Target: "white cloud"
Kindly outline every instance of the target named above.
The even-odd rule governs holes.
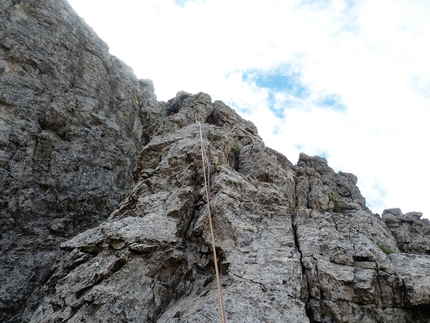
[[[244,117],[254,122],[267,145],[284,153],[292,162],[296,162],[300,150],[310,154],[326,154],[331,168],[356,174],[359,178],[359,187],[376,213],[387,207],[401,207],[403,212],[416,210],[424,212],[424,216],[430,217],[430,207],[427,202],[426,183],[430,181],[428,137],[430,139],[430,73],[428,37],[430,33],[430,3],[426,0],[347,0],[308,1],[246,0],[204,0],[188,1],[180,6],[169,0],[130,0],[121,2],[110,0],[70,0],[71,4],[109,45],[112,53],[130,65],[139,77],[153,79],[159,99],[166,100],[182,89],[192,92],[204,91],[238,109]],[[274,92],[242,79],[242,73],[250,70],[269,71],[286,64],[300,74],[300,82],[310,93],[309,97],[296,99],[281,91]],[[284,110],[284,119],[277,117],[270,109],[270,94],[278,104],[293,100],[294,106]],[[347,110],[325,108],[317,103],[331,95]]]

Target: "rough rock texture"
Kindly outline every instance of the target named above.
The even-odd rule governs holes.
[[[0,322],[216,322],[219,317],[200,145],[200,121],[210,166],[211,208],[226,313],[229,322],[430,322],[430,257],[428,253],[428,224],[416,213],[401,214],[400,210],[386,210],[381,218],[368,209],[352,174],[332,171],[324,158],[302,154],[295,166],[286,157],[265,146],[253,124],[243,119],[223,103],[202,92],[182,99],[179,112],[167,117],[168,103],[156,101],[151,81],[136,80],[129,68],[108,53],[107,48],[62,0],[1,1],[0,40],[0,153],[1,189]]]
[[[406,253],[411,253],[425,255],[430,255],[430,222],[428,218],[421,219],[423,213],[419,212],[410,212],[403,214],[400,209],[396,208],[383,210],[382,218],[396,239],[400,250]]]
[[[294,222],[297,238],[297,246],[301,253],[303,266],[309,289],[309,315],[311,322],[428,322],[430,318],[430,305],[429,272],[430,257],[399,254],[398,243],[382,220],[364,207],[364,200],[355,185],[357,181],[354,175],[340,172],[336,175],[327,165],[325,159],[318,157],[309,157],[302,154],[298,163],[298,209],[294,218]],[[309,185],[299,185],[304,182]]]
[[[194,121],[194,114],[202,123],[210,117],[217,125],[205,123],[203,129],[209,157],[213,165],[212,180],[212,214],[214,219],[222,279],[224,297],[229,317],[233,322],[272,321],[306,322],[305,301],[306,282],[303,278],[299,252],[295,245],[291,209],[294,204],[294,168],[289,162],[282,168],[275,153],[265,147],[252,124],[243,120],[221,102],[212,103],[208,96],[201,93],[176,115],[161,121],[159,132],[143,150],[134,174],[136,185],[124,202],[110,217],[109,221],[62,244],[64,255],[55,274],[47,283],[45,301],[32,318],[36,322],[67,320],[74,322],[91,320],[98,321],[109,315],[114,321],[171,322],[211,322],[217,320],[218,314],[205,200],[198,125]],[[284,180],[284,186],[277,186],[270,180],[258,181],[262,171],[274,176],[273,181]],[[231,162],[235,149],[240,150],[238,171],[234,170]],[[260,165],[252,167],[253,159],[261,156]]]
[[[139,151],[153,129],[146,125],[155,99],[152,82],[136,79],[130,68],[108,53],[108,48],[64,1],[0,1],[0,257],[0,321],[19,320],[27,303],[31,313],[40,299],[39,288],[48,278],[59,251],[59,244],[64,240],[101,222],[115,209],[132,183],[132,173]]]
[[[225,305],[229,322],[427,322],[430,318],[428,284],[430,259],[426,256],[400,254],[395,239],[383,221],[365,207],[365,201],[355,184],[358,179],[352,174],[334,172],[323,158],[301,155],[297,166],[292,165],[285,157],[265,146],[253,125],[241,118],[220,101],[213,102],[206,94],[200,93],[186,101],[185,106],[174,116],[160,119],[155,136],[142,150],[134,175],[135,185],[126,198],[104,223],[62,244],[63,253],[54,273],[45,286],[45,299],[32,318],[33,322],[75,322],[86,321],[103,322],[107,317],[115,321],[140,322],[210,322],[218,319],[217,299],[207,215],[198,125],[194,120],[202,121],[205,145],[211,165],[211,204]]]

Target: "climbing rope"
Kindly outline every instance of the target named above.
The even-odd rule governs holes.
[[[202,158],[203,172],[205,184],[205,188],[207,200],[207,206],[209,222],[210,230],[211,234],[214,263],[218,292],[219,305],[221,318],[221,322],[226,323],[227,321],[223,303],[222,292],[218,267],[215,245],[215,241],[213,229],[211,212],[210,207],[210,165],[209,160],[206,153],[203,141],[203,137],[201,123],[196,120],[199,125],[200,133],[201,150]],[[207,172],[206,174],[205,165],[207,168]]]

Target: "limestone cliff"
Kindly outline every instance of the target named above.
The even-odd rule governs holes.
[[[151,81],[136,79],[130,68],[108,53],[108,48],[65,2],[57,0],[23,1],[0,2],[0,170],[1,190],[0,321],[5,322],[217,322],[219,317],[200,145],[199,121],[203,129],[203,139],[210,165],[211,210],[225,306],[228,322],[430,322],[430,287],[429,224],[416,213],[403,214],[397,209],[386,210],[381,218],[369,210],[352,174],[334,172],[323,158],[301,155],[296,166],[281,154],[265,146],[253,124],[243,119],[233,109],[203,93],[185,97],[178,113],[167,116],[168,103],[156,101]]]
[[[147,107],[156,101],[151,81],[137,80],[129,67],[108,53],[108,47],[73,11],[66,1],[5,1],[0,1],[0,247],[0,321],[5,322],[15,317],[18,323],[25,307],[30,314],[41,298],[39,288],[51,274],[51,268],[58,254],[58,245],[66,239],[103,221],[118,205],[132,182],[132,171],[136,164],[137,156],[151,132]]]

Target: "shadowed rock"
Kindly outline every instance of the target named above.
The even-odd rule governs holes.
[[[0,6],[0,226],[0,322],[28,320],[41,298],[40,288],[50,276],[51,268],[59,253],[59,244],[66,239],[101,222],[115,209],[132,183],[132,171],[135,166],[138,154],[154,129],[153,116],[159,112],[151,81],[137,80],[128,66],[109,54],[107,45],[79,18],[65,1],[1,1]]]

